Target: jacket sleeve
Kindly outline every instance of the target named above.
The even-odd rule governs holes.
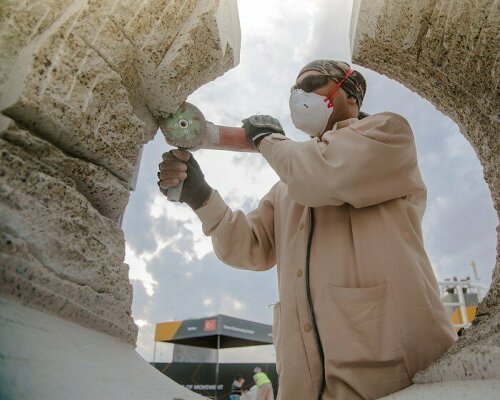
[[[425,189],[418,166],[413,135],[410,126],[404,118],[392,113],[382,113],[368,117],[347,127],[324,133],[322,140],[315,139],[304,142],[295,142],[282,135],[274,134],[265,138],[259,146],[259,150],[279,176],[282,182],[286,184],[289,197],[296,202],[311,207],[316,207],[332,205],[339,206],[347,203],[357,208],[365,207],[408,195]]]
[[[246,215],[241,211],[232,211],[223,200],[217,191],[213,191],[206,205],[195,211],[202,222],[203,231],[206,235],[211,237],[214,250],[218,258],[228,265],[238,268],[260,271],[267,270],[274,266],[276,262],[274,234],[274,215],[275,185],[268,194],[260,200],[258,208]]]

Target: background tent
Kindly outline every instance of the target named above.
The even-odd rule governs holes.
[[[219,379],[219,349],[261,345],[268,345],[273,343],[272,334],[272,326],[218,314],[220,315],[204,318],[179,321],[165,322],[156,324],[155,335],[155,346],[153,364],[156,356],[156,342],[163,342],[215,349],[217,350],[217,356],[215,366],[215,399],[217,399],[217,390]]]

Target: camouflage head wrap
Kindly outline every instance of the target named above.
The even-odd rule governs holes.
[[[325,75],[331,76],[339,81],[344,77],[350,68],[349,64],[341,61],[327,60],[316,60],[311,62],[301,69],[298,76],[307,71],[317,71]],[[354,70],[351,76],[344,81],[341,86],[349,95],[355,98],[360,109],[366,90],[366,81],[359,71]]]

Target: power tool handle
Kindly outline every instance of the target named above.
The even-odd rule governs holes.
[[[167,199],[170,201],[175,202],[179,202],[180,200],[181,195],[184,181],[180,181],[175,187],[172,187],[167,190]]]

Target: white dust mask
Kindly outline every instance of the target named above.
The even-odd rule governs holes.
[[[314,137],[319,137],[324,131],[327,125],[329,119],[333,111],[332,107],[328,107],[330,101],[325,101],[325,97],[314,93],[313,92],[307,93],[300,89],[295,89],[290,96],[289,104],[290,108],[292,121],[296,128],[300,129],[307,134]]]

